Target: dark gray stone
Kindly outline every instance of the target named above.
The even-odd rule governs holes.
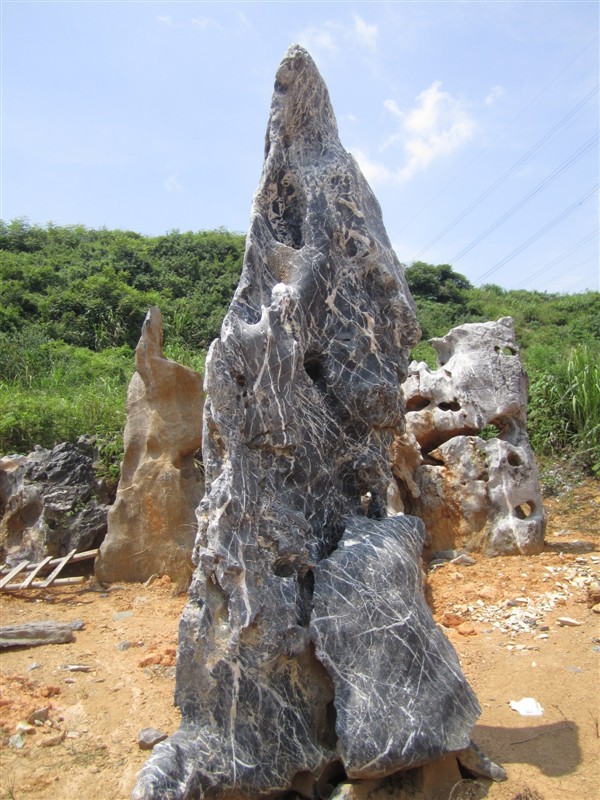
[[[8,457],[0,460],[0,551],[9,565],[13,565],[24,559],[37,562],[47,556],[58,557],[75,549],[83,551],[98,547],[106,534],[108,506],[100,502],[99,495],[103,493],[93,471],[93,454],[89,441],[83,438],[75,445],[67,442],[58,445],[51,450],[38,447],[27,456]]]
[[[241,280],[218,339],[211,347],[206,367],[203,449],[207,490],[198,512],[200,524],[194,554],[196,568],[180,626],[175,700],[182,713],[182,728],[156,748],[140,774],[132,796],[135,800],[169,800],[219,796],[251,798],[299,790],[309,794],[345,771],[366,777],[387,774],[468,744],[478,706],[460,671],[453,649],[436,629],[423,599],[419,579],[422,523],[408,516],[386,518],[386,493],[392,481],[388,451],[403,426],[402,380],[406,377],[408,354],[419,335],[412,299],[382,223],[379,206],[353,158],[341,146],[327,90],[307,52],[293,45],[277,71],[261,182],[254,200]],[[368,702],[357,695],[366,690]]]
[[[434,760],[444,754],[468,747],[470,738],[469,720],[472,726],[479,715],[478,705],[462,674],[455,651],[434,622],[421,590],[420,557],[423,545],[423,527],[415,525],[412,517],[399,516],[379,521],[357,518],[349,522],[342,540],[330,557],[320,562],[315,571],[314,612],[311,625],[317,656],[333,677],[340,751],[349,778],[378,777]]]

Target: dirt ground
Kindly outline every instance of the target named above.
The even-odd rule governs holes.
[[[446,564],[428,574],[428,592],[437,623],[443,626],[482,705],[482,714],[473,736],[482,749],[507,770],[509,780],[498,785],[483,781],[477,796],[498,800],[595,800],[598,796],[600,617],[588,604],[588,585],[600,575],[599,525],[600,517],[600,488],[598,482],[586,481],[545,503],[549,518],[546,551],[534,557],[478,558],[474,565]],[[91,581],[82,587],[28,592],[0,597],[1,624],[38,620],[83,621],[86,627],[76,633],[74,643],[4,651],[1,656],[0,679],[1,793],[8,800],[119,800],[128,798],[137,773],[149,754],[138,746],[138,732],[149,726],[170,734],[178,728],[179,716],[173,698],[178,619],[187,598],[176,594],[168,579],[157,579],[149,585],[114,586],[106,593]],[[508,703],[532,697],[544,708],[541,716],[522,717]],[[49,708],[47,720],[16,737],[17,725],[38,709]],[[572,624],[558,623],[565,616]]]

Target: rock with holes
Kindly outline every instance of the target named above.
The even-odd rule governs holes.
[[[124,435],[124,457],[116,499],[108,514],[108,531],[95,564],[96,575],[101,582],[144,581],[154,574],[167,575],[183,584],[190,578],[192,570],[191,556],[197,526],[195,512],[204,488],[201,473],[194,458],[201,445],[201,426],[203,399],[202,376],[197,372],[164,357],[161,310],[153,306],[146,316],[135,354],[136,370],[129,385],[127,399],[127,418]]]
[[[106,491],[95,475],[93,466],[94,458],[93,442],[84,436],[75,444],[67,442],[59,444],[50,450],[39,446],[26,456],[6,456],[0,460],[0,556],[10,565],[23,560],[38,561],[48,556],[57,557],[73,550],[82,551],[98,547],[106,534],[108,509]]]
[[[183,725],[172,737],[156,746],[133,791],[134,799],[280,796],[291,790],[312,798],[345,778],[382,776],[467,746],[479,707],[461,672],[454,652],[435,625],[422,595],[419,568],[424,526],[409,516],[386,517],[386,493],[391,480],[389,449],[404,420],[400,384],[406,374],[408,352],[419,336],[414,309],[401,269],[383,227],[379,206],[353,158],[341,147],[326,87],[306,51],[293,45],[278,69],[267,135],[264,169],[254,201],[240,285],[207,360],[203,445],[207,490],[199,509],[199,531],[194,554],[196,568],[180,625],[176,694]]]
[[[396,441],[394,450],[395,474],[401,488],[405,509],[424,519],[434,550],[462,547],[480,550],[490,555],[540,552],[543,547],[545,520],[537,471],[526,428],[527,377],[518,355],[512,319],[502,318],[496,322],[465,324],[450,331],[445,337],[430,341],[438,353],[438,369],[432,370],[424,363],[412,363],[403,389],[407,408],[406,433]]]

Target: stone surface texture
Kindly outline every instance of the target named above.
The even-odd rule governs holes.
[[[48,556],[55,557],[65,555],[73,549],[84,551],[98,547],[106,533],[108,506],[105,502],[103,486],[96,479],[93,467],[94,453],[92,443],[83,436],[76,444],[62,443],[50,450],[38,446],[28,456],[6,456],[0,460],[0,556],[11,566],[25,559],[35,562]]]
[[[152,574],[169,575],[173,580],[184,581],[190,577],[192,570],[191,555],[197,527],[195,512],[205,488],[194,456],[201,446],[202,409],[203,403],[202,376],[197,372],[164,357],[162,319],[159,308],[153,306],[147,314],[135,355],[136,370],[129,385],[126,408],[127,416],[124,437],[124,457],[116,499],[108,514],[108,531],[95,564],[96,575],[101,582],[128,581],[146,581]]]
[[[545,520],[537,470],[526,429],[527,377],[518,354],[512,318],[505,317],[493,322],[466,324],[452,329],[445,337],[430,340],[438,355],[438,369],[432,370],[424,363],[412,363],[403,388],[407,410],[405,434],[395,442],[394,463],[405,510],[424,519],[433,550],[462,547],[494,555],[540,552],[543,547]]]
[[[283,795],[291,789],[309,797],[344,778],[381,777],[467,747],[479,707],[461,672],[454,651],[434,623],[422,595],[419,564],[424,532],[420,521],[404,515],[386,517],[386,495],[392,479],[389,450],[404,421],[401,383],[406,375],[409,351],[419,336],[412,299],[382,223],[379,206],[353,158],[341,146],[326,87],[308,53],[292,45],[278,69],[267,134],[263,173],[253,203],[242,276],[219,337],[212,345],[207,362],[203,446],[207,490],[200,507],[190,599],[181,619],[175,700],[183,715],[180,731],[156,746],[131,795],[136,800],[213,797],[252,798]]]

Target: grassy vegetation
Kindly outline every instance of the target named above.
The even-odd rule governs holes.
[[[134,349],[148,307],[159,304],[164,318],[166,355],[194,368],[202,370],[207,346],[217,334],[240,274],[245,236],[226,231],[172,232],[160,237],[145,237],[130,231],[89,230],[81,226],[30,226],[25,219],[0,224],[0,452],[26,452],[36,444],[49,447],[85,433],[96,436],[100,452],[100,471],[116,477],[121,454],[126,389],[134,367]],[[456,324],[513,316],[523,360],[530,375],[529,431],[536,453],[570,456],[586,469],[600,476],[600,292],[561,296],[528,291],[506,291],[494,284],[477,289],[448,265],[416,264],[407,269],[407,279],[416,301],[423,337],[412,356],[435,364],[435,352],[424,340],[444,334]]]

